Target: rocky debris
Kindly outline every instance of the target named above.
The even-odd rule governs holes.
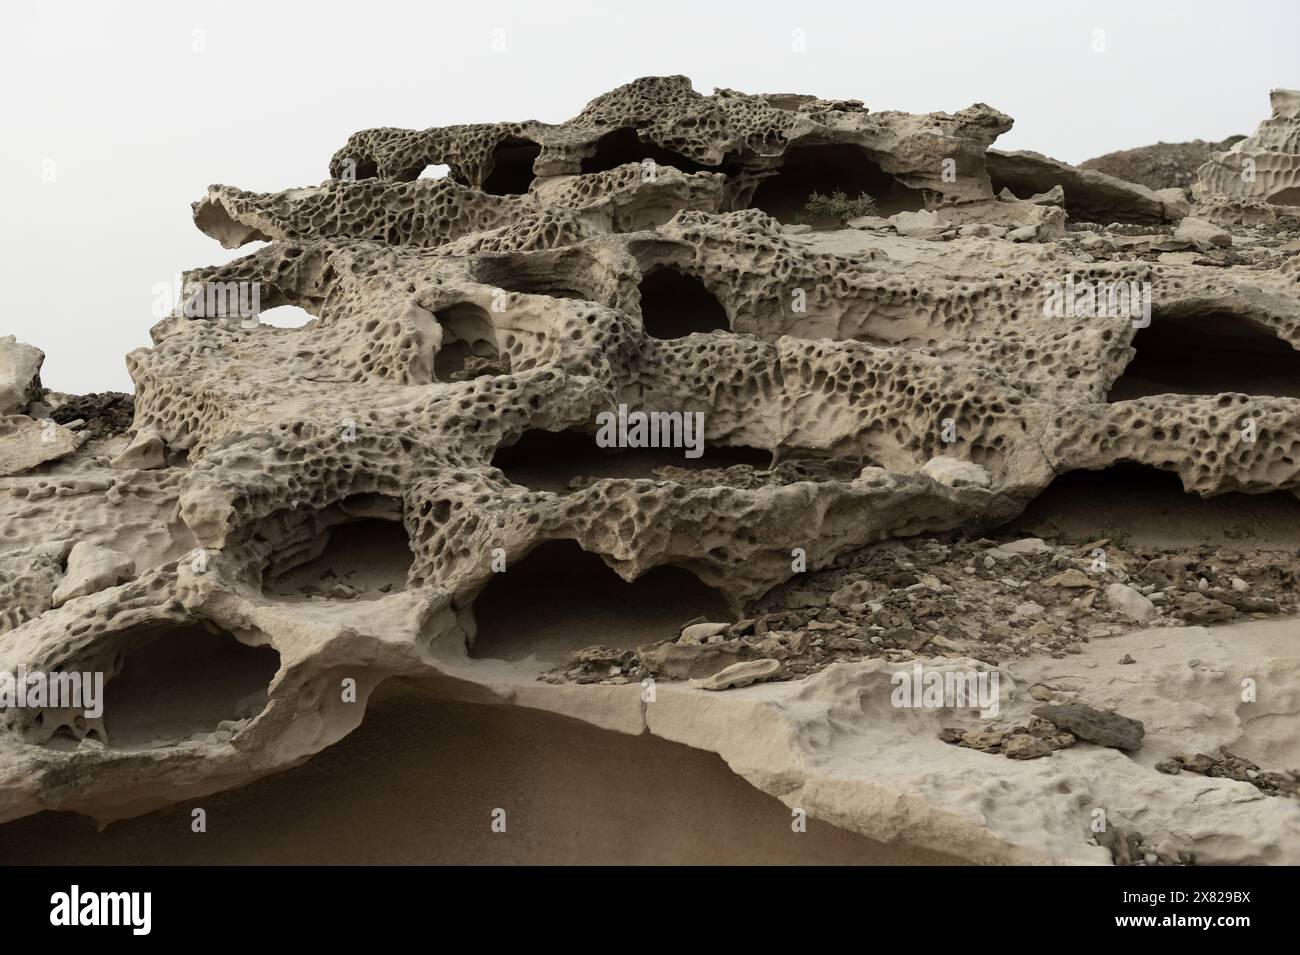
[[[1224,778],[1249,783],[1268,795],[1300,798],[1300,772],[1293,770],[1279,772],[1265,771],[1253,762],[1229,752],[1225,747],[1220,747],[1217,757],[1200,753],[1192,755],[1176,754],[1156,765],[1161,772],[1173,774],[1183,771],[1219,778]]]
[[[1145,731],[1143,723],[1117,714],[1099,710],[1087,705],[1077,704],[1044,704],[1034,708],[1033,714],[1073,734],[1078,738],[1104,746],[1130,751],[1140,750]]]
[[[61,606],[66,601],[111,587],[131,578],[135,572],[135,563],[133,559],[108,548],[82,541],[72,547],[68,557],[66,575],[53,593],[53,606]]]
[[[1103,830],[1094,835],[1095,842],[1110,851],[1114,866],[1166,866],[1195,864],[1195,855],[1178,848],[1171,838],[1166,838],[1154,843],[1145,838],[1140,832],[1108,824]]]
[[[1109,153],[1080,163],[1080,168],[1091,169],[1156,190],[1171,188],[1189,189],[1197,181],[1197,170],[1216,152],[1225,151],[1246,137],[1239,135],[1217,142],[1198,140],[1181,143],[1162,143]]]
[[[572,655],[565,680],[580,684],[607,682],[617,685],[639,679],[635,653],[630,650],[601,646],[591,646],[583,649]]]
[[[1045,654],[1064,658],[1092,639],[1116,637],[1140,627],[1224,621],[1293,611],[1300,559],[1276,553],[1209,549],[1193,552],[1115,546],[1105,537],[1067,546],[1032,537],[995,541],[918,537],[884,544],[845,558],[841,566],[800,576],[747,607],[748,619],[737,624],[697,621],[685,627],[680,637],[638,651],[636,667],[663,680],[705,677],[731,663],[765,656],[782,660],[787,676],[808,675],[834,663],[876,658],[899,662],[929,655],[960,655],[995,663],[1012,657]],[[563,681],[569,671],[587,681],[607,679],[600,673],[568,665],[543,675],[545,681]],[[1099,547],[1107,553],[1105,569],[1093,574]],[[698,640],[704,648],[684,646]]]
[[[114,392],[91,393],[83,395],[68,395],[46,390],[40,400],[49,408],[49,418],[64,424],[79,419],[85,422],[84,430],[91,437],[112,437],[126,432],[131,426],[134,415],[134,397],[129,394]]]
[[[781,673],[782,667],[779,661],[772,659],[762,659],[733,664],[708,677],[690,681],[690,687],[715,691],[742,687],[776,678]]]
[[[675,641],[666,641],[651,647],[642,647],[637,652],[638,665],[650,674],[660,678],[682,680],[709,676],[734,663],[751,659],[759,653],[752,643],[737,638],[704,644],[682,644]]]
[[[993,754],[1000,754],[1012,759],[1023,760],[1041,758],[1057,750],[1067,748],[1075,743],[1076,737],[1044,719],[1035,718],[1026,725],[998,728],[991,726],[982,729],[964,730],[954,727],[944,727],[938,734],[941,741]]]

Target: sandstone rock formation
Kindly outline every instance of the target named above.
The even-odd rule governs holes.
[[[335,153],[324,183],[265,195],[216,184],[193,206],[195,226],[228,248],[266,242],[233,263],[190,270],[176,312],[152,328],[153,347],[130,353],[134,420],[122,434],[117,396],[88,401],[40,392],[34,350],[0,341],[0,531],[0,671],[106,674],[103,717],[69,705],[12,706],[0,715],[0,821],[67,809],[107,822],[214,795],[296,766],[357,730],[375,689],[400,683],[443,700],[541,711],[716,753],[750,784],[813,818],[888,847],[976,862],[1109,863],[1142,847],[1095,828],[1096,814],[1169,850],[1159,861],[1298,862],[1300,801],[1241,779],[1157,771],[1174,753],[1231,751],[1281,778],[1300,764],[1300,677],[1293,619],[1300,476],[1300,237],[1285,220],[1189,222],[1186,197],[1031,154],[990,150],[1012,119],[984,104],[922,117],[800,95],[697,94],[684,77],[656,77],[598,96],[572,120],[357,132]],[[1269,202],[1288,196],[1295,94],[1275,94],[1275,119],[1231,155],[1255,157]],[[653,412],[702,423],[701,446],[597,442],[602,420]],[[980,708],[895,702],[913,667],[990,691]],[[801,220],[811,192],[872,196],[878,212],[839,228]],[[1138,721],[1121,751],[1071,734]],[[1092,494],[1090,480],[1128,468],[1141,473],[1134,486]],[[276,328],[271,311],[288,304],[315,316],[301,328]],[[1198,195],[1241,196],[1203,166]]]
[[[1253,135],[1233,143],[1230,149],[1215,153],[1200,167],[1193,191],[1200,205],[1225,223],[1272,221],[1279,215],[1294,217],[1300,214],[1300,91],[1279,89],[1271,92],[1272,116],[1260,124]]]

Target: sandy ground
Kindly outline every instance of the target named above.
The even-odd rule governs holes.
[[[428,864],[947,864],[955,860],[932,852],[882,844],[809,818],[806,833],[791,832],[791,811],[730,772],[718,756],[651,737],[627,737],[539,711],[446,702],[385,689],[356,732],[299,767],[236,790],[109,825],[102,833],[86,818],[67,813],[45,813],[0,826],[0,864]],[[196,804],[207,810],[208,832],[190,832],[190,813]],[[507,833],[491,833],[491,812],[506,808]]]

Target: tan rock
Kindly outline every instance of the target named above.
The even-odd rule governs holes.
[[[771,659],[761,659],[733,664],[707,678],[691,680],[690,685],[696,688],[708,690],[721,690],[742,687],[772,679],[781,674],[782,666],[779,661]]]

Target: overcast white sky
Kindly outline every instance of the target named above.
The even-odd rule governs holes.
[[[602,92],[642,75],[685,73],[702,93],[719,86],[751,92],[795,92],[863,100],[872,110],[953,111],[982,100],[1015,117],[1016,125],[997,145],[1038,150],[1074,162],[1120,148],[1250,132],[1267,114],[1271,87],[1300,87],[1300,4],[1295,0],[1060,2],[813,0],[657,0],[633,3],[529,0],[519,2],[249,1],[10,2],[0,31],[3,245],[3,315],[0,330],[46,350],[45,385],[66,391],[131,390],[123,355],[148,341],[155,283],[170,281],[178,270],[236,258],[192,227],[190,205],[214,182],[267,192],[327,179],[327,160],[354,130],[378,126],[413,127],[521,119],[561,122]],[[805,31],[807,52],[791,51],[795,29]],[[505,52],[493,52],[494,30],[504,30]],[[1104,30],[1105,52],[1092,51],[1097,29]]]

